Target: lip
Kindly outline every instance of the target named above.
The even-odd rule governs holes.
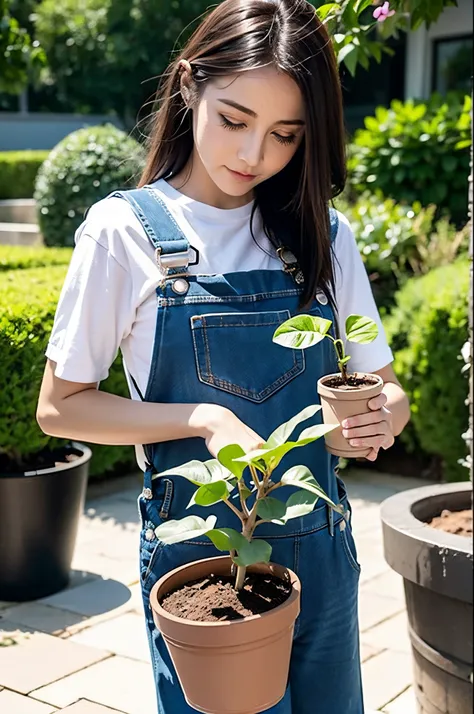
[[[255,179],[257,175],[249,174],[245,174],[232,170],[227,167],[226,167],[229,172],[235,177],[240,180],[249,182]]]

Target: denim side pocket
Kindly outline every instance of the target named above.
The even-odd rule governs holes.
[[[355,543],[350,526],[345,520],[342,520],[339,525],[339,531],[342,544],[347,560],[352,569],[359,575],[361,571],[361,567],[357,559],[357,552]]]

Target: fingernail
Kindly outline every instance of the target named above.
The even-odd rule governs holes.
[[[349,435],[349,431],[347,429],[343,429],[342,433],[345,438],[347,438]]]
[[[360,445],[360,444],[359,440],[350,440],[350,445],[356,447]]]
[[[342,423],[342,427],[346,429],[349,428],[350,425],[349,420],[344,420]]]

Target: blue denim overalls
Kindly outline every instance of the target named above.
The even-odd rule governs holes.
[[[228,408],[265,440],[275,428],[309,405],[319,402],[316,385],[320,376],[337,371],[332,344],[326,339],[308,351],[286,349],[271,342],[276,326],[297,312],[300,289],[290,273],[276,270],[239,272],[223,275],[186,275],[189,243],[153,187],[111,194],[128,200],[156,250],[158,263],[168,268],[167,278],[157,289],[157,321],[150,376],[144,400],[165,403],[218,403]],[[289,685],[284,699],[269,711],[273,714],[363,714],[359,653],[357,595],[360,570],[349,523],[322,504],[309,515],[291,520],[285,527],[274,524],[263,524],[255,533],[272,544],[272,560],[295,570],[302,582],[301,614],[296,622]],[[196,488],[182,477],[155,477],[158,473],[193,459],[204,460],[211,458],[203,439],[191,438],[146,446],[149,465],[144,477],[144,489],[138,500],[142,527],[140,539],[140,576],[157,694],[159,714],[189,714],[196,711],[187,705],[163,639],[155,627],[149,605],[150,590],[163,574],[190,561],[222,554],[205,538],[169,546],[157,541],[153,529],[163,521],[195,514],[205,517],[215,513],[218,526],[239,528],[239,520],[223,502],[209,508],[186,508]],[[283,471],[296,464],[306,464],[330,497],[349,508],[344,487],[336,475],[337,459],[326,452],[323,438],[287,455],[280,466]],[[326,297],[319,294],[308,312],[333,320],[334,316]],[[285,486],[274,493],[285,501],[294,489]],[[337,231],[337,214],[331,210],[332,238]],[[299,426],[299,431],[321,420],[320,414]]]

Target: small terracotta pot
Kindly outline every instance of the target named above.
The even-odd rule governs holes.
[[[324,436],[327,450],[334,455],[347,458],[362,458],[368,455],[371,449],[352,447],[342,433],[341,423],[345,418],[370,411],[368,407],[368,402],[381,393],[383,386],[383,380],[379,375],[362,373],[357,373],[357,376],[371,381],[373,384],[350,390],[343,390],[326,386],[326,382],[341,375],[337,374],[327,375],[318,381],[317,390],[320,396],[323,414],[323,420],[325,424],[337,424],[340,426]]]
[[[294,625],[300,609],[300,581],[294,572],[276,564],[257,564],[248,568],[248,572],[270,573],[292,583],[292,592],[284,603],[265,613],[234,621],[220,622],[196,622],[174,616],[163,609],[159,603],[165,594],[181,585],[207,576],[212,573],[216,575],[231,575],[231,557],[225,556],[196,561],[171,571],[160,579],[151,590],[150,601],[155,623],[163,636],[178,675],[187,703],[198,711],[207,714],[256,714],[272,707],[283,698],[287,686]]]

